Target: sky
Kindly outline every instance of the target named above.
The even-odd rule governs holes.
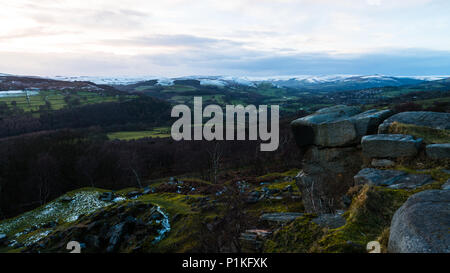
[[[266,76],[281,75],[375,74],[394,75],[450,75],[450,1],[446,0],[174,0],[38,0],[0,0],[0,73],[49,76],[63,75],[110,76],[146,76],[150,75],[170,77],[196,75]]]

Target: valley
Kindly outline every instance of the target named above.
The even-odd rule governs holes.
[[[81,242],[81,252],[164,253],[180,252],[187,253],[367,253],[366,245],[373,240],[381,244],[381,252],[448,251],[448,237],[439,225],[423,225],[424,221],[439,221],[448,227],[448,201],[450,122],[450,80],[446,78],[364,76],[255,79],[226,77],[188,77],[172,79],[142,78],[94,78],[59,77],[55,79],[0,74],[0,252],[68,252],[65,245],[72,240]],[[174,141],[169,134],[174,119],[170,117],[170,109],[177,104],[192,106],[193,96],[201,96],[204,104],[280,105],[280,145],[276,151],[264,152],[259,151],[261,141]],[[415,236],[426,243],[405,246],[406,236]],[[435,212],[423,219],[421,209]],[[411,201],[421,205],[410,208]],[[411,233],[416,229],[423,233]]]

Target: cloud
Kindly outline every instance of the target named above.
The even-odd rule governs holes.
[[[362,74],[415,75],[450,75],[450,52],[433,51],[421,49],[400,50],[394,50],[358,55],[332,55],[319,53],[279,55],[256,51],[237,51],[224,53],[219,50],[211,50],[205,53],[200,50],[195,50],[181,53],[131,56],[126,56],[100,53],[88,55],[44,54],[0,53],[0,71],[16,74],[45,75],[95,75],[103,76],[146,75],[166,76],[207,75],[230,75],[237,76],[241,75],[256,76],[291,75]]]
[[[0,25],[0,39],[1,71],[40,74],[50,73],[55,74],[100,74],[111,73],[115,75],[139,73],[178,75],[207,73],[222,74],[241,74],[356,73],[400,73],[400,69],[423,74],[432,71],[443,70],[440,74],[449,73],[445,64],[450,46],[450,36],[444,35],[450,28],[450,0],[399,0],[395,1],[371,0],[238,0],[219,1],[201,0],[196,1],[182,0],[161,1],[137,0],[124,1],[110,0],[82,0],[78,1],[62,0],[16,0],[3,2],[0,16],[5,23]],[[415,54],[405,54],[409,50]]]
[[[203,47],[222,46],[238,46],[243,44],[241,43],[230,40],[224,39],[217,39],[205,37],[201,37],[192,35],[176,34],[178,35],[168,35],[156,34],[158,35],[153,35],[141,37],[137,37],[122,39],[112,39],[103,41],[103,43],[108,44],[120,45],[127,46],[154,46],[177,47],[198,47],[205,48]]]
[[[380,6],[381,4],[381,0],[366,0],[367,4],[369,5],[376,6]]]

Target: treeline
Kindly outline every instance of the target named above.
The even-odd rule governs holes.
[[[218,142],[196,141],[174,141],[170,138],[158,139],[149,138],[133,141],[108,141],[99,127],[79,130],[61,130],[50,132],[41,132],[0,140],[0,217],[10,217],[44,204],[68,191],[88,186],[111,189],[121,189],[127,187],[137,187],[149,179],[188,174],[219,183],[230,178],[230,170],[241,170],[247,174],[259,175],[272,170],[280,170],[299,166],[299,154],[291,135],[288,121],[283,121],[280,130],[280,148],[274,152],[260,152],[260,141],[222,141]]]
[[[25,113],[18,115],[0,117],[0,137],[6,137],[46,130],[53,130],[65,128],[84,128],[92,126],[111,127],[122,127],[125,125],[130,125],[139,126],[139,124],[143,124],[148,127],[167,123],[170,116],[170,105],[166,102],[146,96],[142,96],[132,100],[121,102],[111,102],[95,104],[90,104],[78,107],[69,107],[54,111],[39,111],[38,116],[29,113]]]

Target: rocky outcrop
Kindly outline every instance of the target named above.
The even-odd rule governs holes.
[[[329,213],[339,206],[340,201],[342,197],[353,184],[353,177],[360,168],[362,161],[360,151],[357,147],[333,148],[319,148],[315,146],[310,146],[304,157],[303,170],[296,176],[296,183],[302,193],[302,199],[306,211],[312,213]]]
[[[291,123],[292,129],[298,146],[305,151],[302,170],[296,178],[297,184],[303,195],[303,202],[307,212],[320,213],[330,213],[340,206],[341,198],[353,183],[353,177],[361,167],[362,161],[361,153],[358,147],[362,136],[376,132],[378,125],[386,118],[392,114],[390,110],[371,110],[361,113],[360,107],[354,107],[340,105],[322,109],[310,115],[296,120]]]
[[[386,186],[390,188],[397,189],[414,189],[419,187],[434,182],[431,176],[427,174],[409,174],[405,172],[396,170],[382,170],[371,168],[365,168],[358,172],[358,173],[354,178],[356,185],[368,184],[378,186]]]
[[[291,124],[298,146],[316,145],[326,147],[338,147],[357,143],[362,136],[376,131],[377,126],[392,113],[388,110],[379,111],[372,110],[362,113],[360,107],[353,107],[342,105],[326,108],[317,111],[313,114],[293,121]]]
[[[362,111],[357,107],[352,107],[341,105],[337,106],[321,109],[313,114],[293,121],[291,125],[295,135],[297,144],[300,146],[310,145],[333,146],[340,146],[352,141],[356,136],[356,131],[352,123],[348,119]]]
[[[434,159],[438,159],[436,160],[443,159],[449,159],[450,157],[450,143],[447,143],[443,144],[431,144],[426,146],[426,154],[429,158]]]
[[[167,216],[155,205],[137,202],[125,204],[117,204],[105,209],[100,210],[89,215],[85,215],[75,222],[62,227],[51,233],[46,237],[33,244],[28,245],[24,251],[29,252],[66,252],[65,245],[70,241],[74,240],[83,245],[82,252],[140,252],[145,245],[148,245],[159,241],[167,230]]]
[[[387,158],[408,157],[412,157],[417,155],[421,145],[423,139],[415,139],[411,135],[393,134],[379,134],[375,135],[369,135],[363,137],[361,143],[363,154],[368,157],[373,158]]]
[[[423,111],[417,112],[404,112],[396,114],[392,116],[387,119],[379,126],[378,131],[379,134],[386,134],[390,132],[390,126],[395,122],[397,123],[408,124],[427,127],[441,130],[445,129],[446,130],[450,129],[450,113],[427,112]]]
[[[394,215],[391,223],[388,247],[388,251],[394,253],[450,253],[450,191],[446,190],[429,190],[415,194],[408,199],[403,206],[398,209]]]

